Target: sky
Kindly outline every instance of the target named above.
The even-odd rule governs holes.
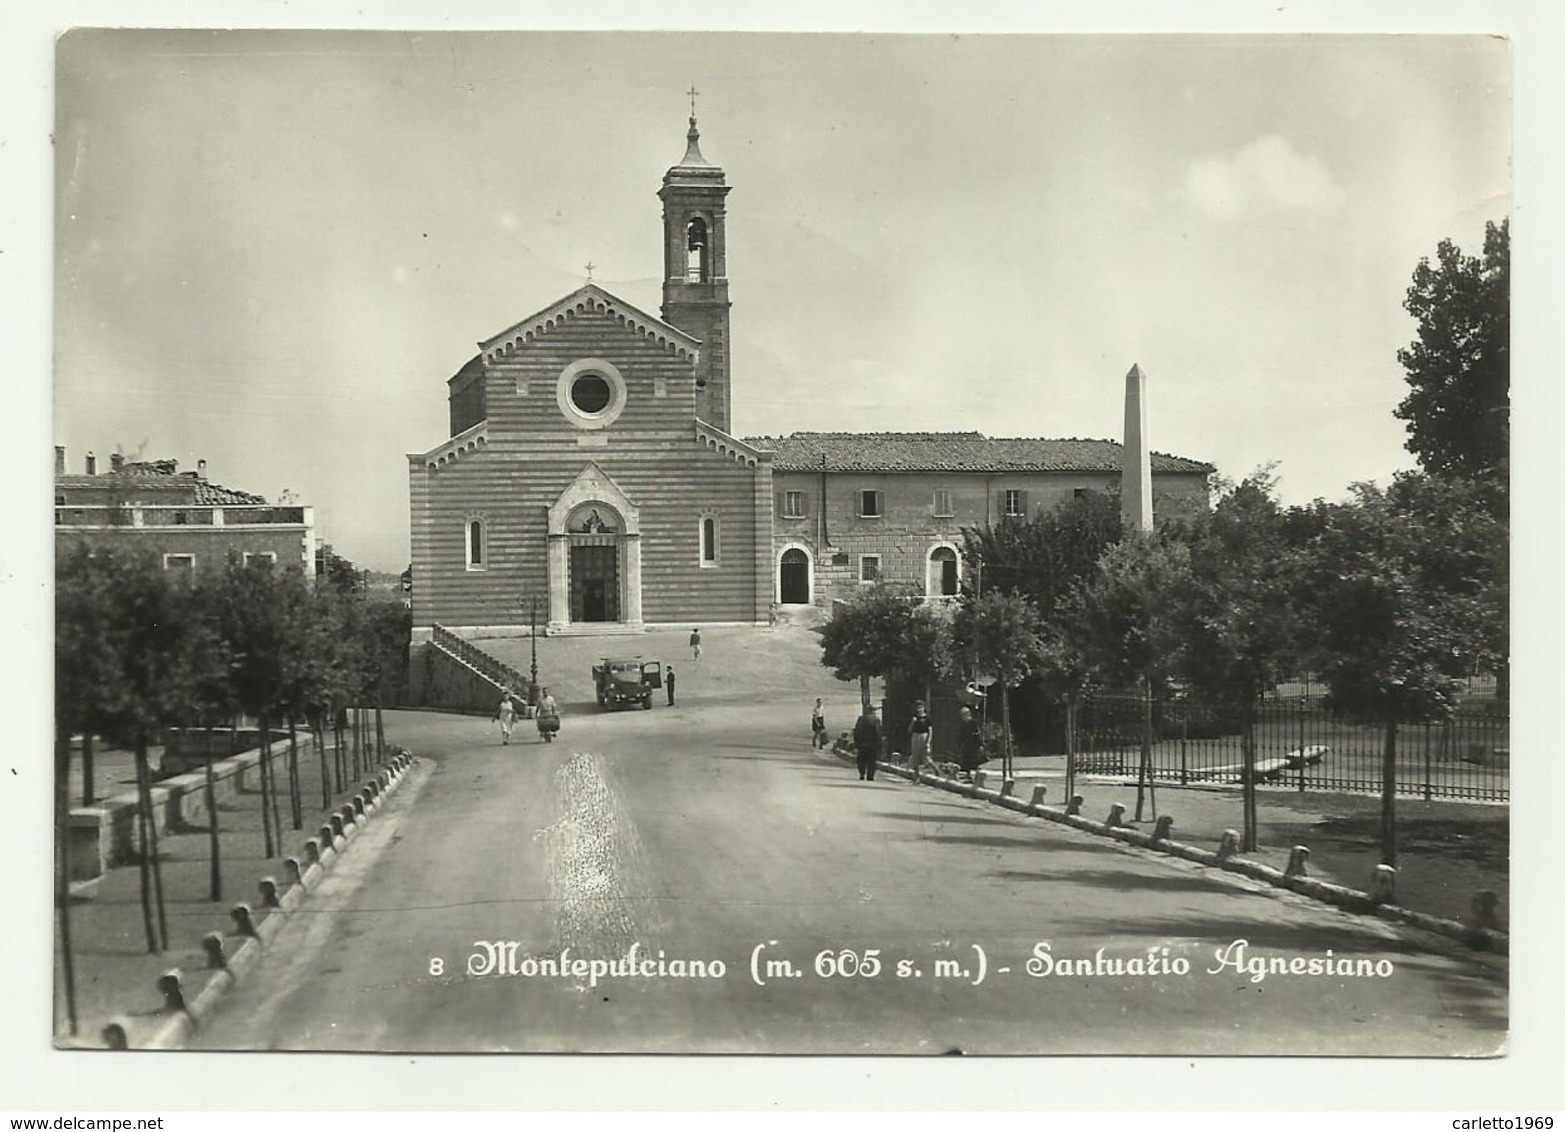
[[[1153,448],[1209,461],[1232,479],[1275,461],[1285,502],[1343,497],[1349,484],[1413,466],[1393,409],[1406,391],[1396,352],[1414,333],[1401,302],[1416,263],[1446,237],[1477,253],[1485,225],[1511,212],[1510,51],[1504,39],[1476,36],[1097,36],[83,31],[59,40],[56,79],[55,439],[76,471],[87,451],[207,463],[213,481],[315,506],[319,535],[361,566],[398,571],[408,562],[407,456],[446,438],[445,382],[482,340],[593,278],[631,303],[657,313],[661,264],[660,177],[683,153],[693,83],[704,154],[727,170],[735,431],[976,429],[995,436],[1120,437],[1124,374],[1134,362],[1149,375]]]

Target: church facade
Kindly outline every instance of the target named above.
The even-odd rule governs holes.
[[[661,315],[652,316],[591,283],[485,340],[476,354],[449,381],[450,439],[428,452],[409,455],[414,626],[426,634],[436,624],[471,634],[515,632],[535,622],[549,633],[635,631],[647,625],[765,623],[771,600],[771,467],[770,454],[729,435],[730,399],[724,173],[703,157],[693,117],[684,158],[666,172],[662,187],[665,264]]]
[[[822,606],[882,580],[907,583],[933,597],[954,596],[962,580],[961,529],[1031,515],[1083,491],[1112,490],[1125,454],[1112,440],[989,439],[977,433],[809,433],[745,440],[732,435],[725,175],[702,155],[693,116],[684,157],[666,172],[662,183],[664,266],[660,315],[645,313],[592,282],[480,343],[479,351],[448,380],[449,439],[429,451],[409,455],[414,633],[422,640],[438,625],[468,637],[525,633],[531,625],[551,634],[633,632],[656,625],[766,624],[774,604]],[[1210,464],[1153,454],[1150,476],[1160,511],[1206,506]]]

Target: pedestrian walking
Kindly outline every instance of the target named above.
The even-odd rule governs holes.
[[[915,705],[914,714],[909,726],[909,738],[910,752],[908,764],[915,783],[920,781],[919,772],[924,763],[929,760],[932,724],[924,702],[919,700]]]
[[[827,733],[823,710],[823,698],[817,697],[814,704],[811,721],[812,737],[812,749],[824,749],[827,744]]]
[[[860,780],[874,781],[876,764],[880,752],[882,736],[882,728],[873,705],[866,705],[863,712],[855,723],[853,735]]]
[[[982,740],[980,723],[969,706],[963,706],[960,710],[958,746],[962,776],[965,781],[971,781],[973,774],[982,763]]]
[[[668,706],[675,706],[675,683],[676,679],[675,672],[672,666],[668,666],[665,673],[664,681]]]
[[[515,722],[518,714],[512,692],[508,689],[503,689],[497,712],[496,718],[499,722],[503,745],[509,744]]]
[[[689,640],[689,645],[692,651],[694,660],[699,661],[701,657],[701,640],[699,628],[694,628],[691,633]]]

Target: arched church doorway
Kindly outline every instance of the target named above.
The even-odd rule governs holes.
[[[810,603],[811,593],[811,572],[809,556],[804,550],[795,547],[785,550],[781,558],[779,588],[779,603],[786,605],[805,605]]]
[[[571,621],[593,623],[616,622],[622,619],[622,595],[623,521],[614,509],[600,502],[584,503],[573,510],[566,524],[570,544],[569,561],[569,592]]]

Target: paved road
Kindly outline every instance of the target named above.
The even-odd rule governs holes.
[[[879,1053],[1492,1054],[1504,1047],[1506,1020],[1505,966],[1397,928],[893,778],[861,784],[851,766],[810,751],[795,712],[752,707],[659,708],[655,711],[572,715],[559,743],[500,746],[489,722],[402,713],[390,731],[424,758],[419,771],[353,847],[266,959],[213,1018],[197,1044],[207,1048],[456,1051]],[[592,978],[530,973],[539,958],[618,959],[635,947],[638,959],[723,964],[722,977],[641,976]],[[1362,960],[1390,975],[1272,974],[1259,981],[1216,960],[1247,940],[1247,959]],[[1027,974],[1044,943],[1052,960],[1155,960],[1145,973]],[[513,943],[517,975],[468,974],[476,942]],[[859,956],[861,974],[832,974],[829,959],[846,950]],[[861,973],[870,950],[878,951],[878,974]]]

